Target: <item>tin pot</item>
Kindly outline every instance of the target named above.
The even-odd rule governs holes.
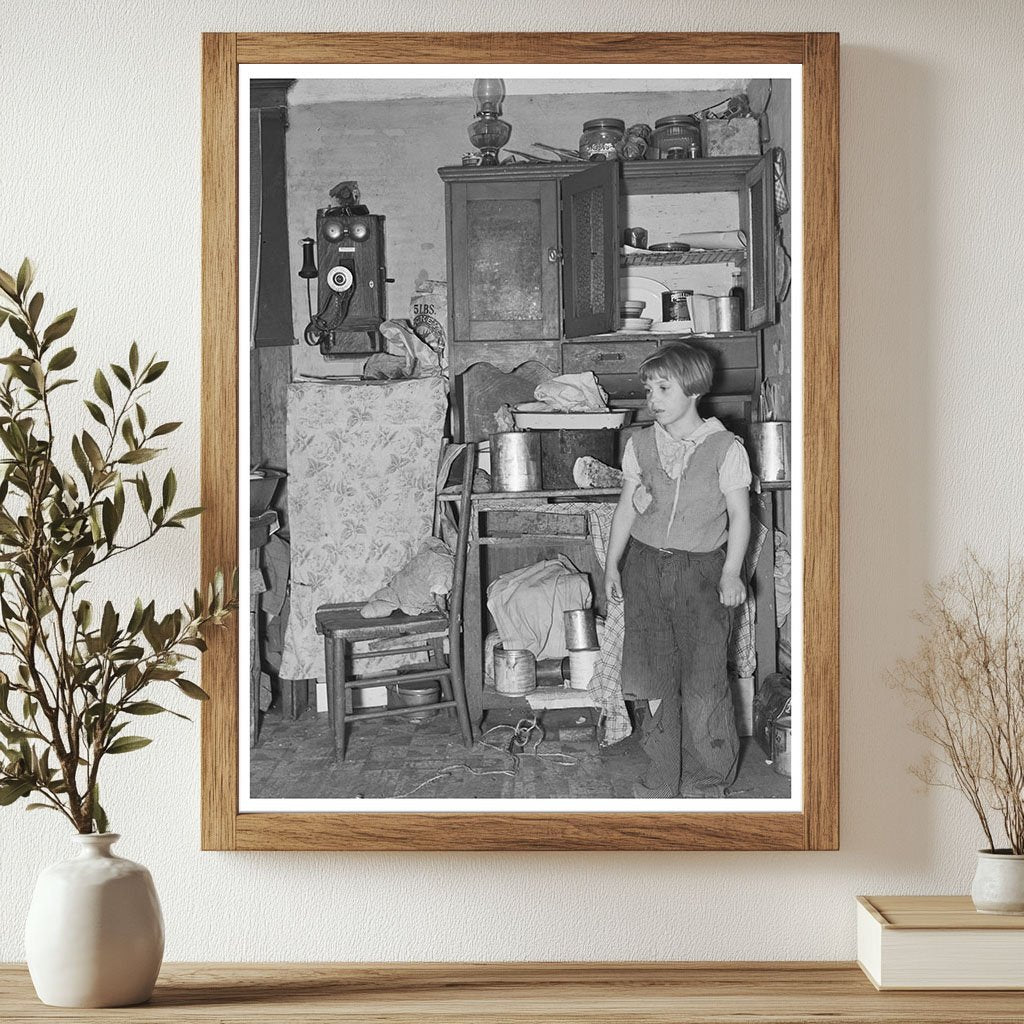
[[[502,644],[497,644],[493,650],[495,689],[500,694],[519,696],[531,692],[537,688],[536,661],[531,651],[524,649],[505,649]]]
[[[395,702],[398,707],[412,707],[438,704],[441,694],[439,682],[428,682],[426,683],[399,683],[395,688]],[[407,715],[410,721],[418,722],[427,720],[435,716],[439,712],[430,710]]]
[[[509,492],[536,491],[541,489],[541,441],[538,434],[527,431],[507,431],[489,435],[492,492]]]

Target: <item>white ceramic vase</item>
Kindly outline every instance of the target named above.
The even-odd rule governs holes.
[[[977,868],[971,890],[971,895],[976,909],[982,913],[1024,915],[1024,854],[1014,854],[1008,851],[979,851]]]
[[[162,914],[151,876],[145,867],[114,855],[110,848],[120,837],[114,833],[73,836],[81,848],[78,856],[43,869],[38,879],[26,923],[26,960],[38,996],[44,1004],[68,1007],[113,1007],[139,1004],[151,996],[162,962],[164,939]]]

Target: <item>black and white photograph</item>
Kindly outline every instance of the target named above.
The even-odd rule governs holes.
[[[249,559],[240,558],[251,614],[240,617],[239,810],[799,811],[802,798],[802,407],[801,71],[798,65],[393,65],[242,65],[239,86],[239,200],[240,358],[241,458],[249,457]]]

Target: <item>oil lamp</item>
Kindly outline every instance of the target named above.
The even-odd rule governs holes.
[[[500,117],[505,96],[504,81],[499,79],[477,79],[474,83],[473,94],[477,104],[476,118],[468,128],[470,142],[481,154],[481,166],[492,166],[498,164],[497,153],[509,141],[511,134],[511,126]]]

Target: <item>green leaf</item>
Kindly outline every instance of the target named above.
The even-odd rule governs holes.
[[[141,405],[136,405],[136,417],[140,430],[145,432],[147,424],[147,418],[144,409]]]
[[[31,344],[32,340],[31,333],[26,322],[19,317],[12,314],[9,320],[9,324],[12,330],[19,339],[26,344]]]
[[[137,343],[133,342],[131,345],[129,355],[129,366],[133,375],[137,373],[139,364],[139,352]]]
[[[105,833],[109,831],[107,817],[100,803],[98,784],[93,786],[92,793],[92,819],[98,833]]]
[[[57,352],[52,358],[49,364],[48,371],[56,371],[65,369],[74,363],[77,357],[77,351],[72,347],[67,347]]]
[[[121,366],[117,364],[110,364],[111,371],[120,383],[127,389],[131,389],[131,379],[127,371]]]
[[[11,276],[0,269],[0,288],[12,299],[17,301],[18,297],[16,282]]]
[[[123,736],[118,738],[106,748],[105,753],[110,754],[116,754],[125,753],[140,749],[148,745],[153,741],[149,738],[138,736]]]
[[[24,295],[31,286],[34,276],[34,268],[30,260],[26,257],[23,261],[19,269],[17,279],[17,289],[19,297]]]
[[[107,426],[105,415],[100,407],[95,403],[89,400],[83,400],[83,403],[92,417],[103,426]]]
[[[25,808],[26,811],[32,811],[42,809],[60,812],[58,808],[51,804],[45,803],[34,802],[29,804]]]
[[[175,421],[162,424],[155,428],[151,436],[153,438],[163,436],[172,432],[182,426],[181,421]]]
[[[95,392],[106,405],[113,409],[114,405],[112,394],[107,379],[100,369],[97,369],[94,378],[93,384]]]
[[[107,601],[104,605],[100,630],[100,636],[102,643],[105,648],[109,648],[114,638],[117,628],[117,618],[115,610],[111,602]]]
[[[159,378],[163,373],[168,365],[168,361],[158,361],[151,366],[144,376],[143,383],[147,384],[152,382]]]
[[[101,516],[104,536],[108,546],[113,546],[117,528],[116,512],[112,501],[106,498],[102,503],[101,510]]]
[[[15,801],[31,792],[34,787],[33,782],[30,778],[26,780],[17,780],[9,782],[0,782],[0,806],[7,806],[14,803]]]
[[[147,475],[143,472],[140,477],[136,478],[135,482],[138,492],[140,502],[145,512],[148,514],[152,503],[152,498]]]
[[[77,466],[83,477],[87,482],[91,482],[92,478],[92,470],[89,461],[77,436],[73,436],[71,444],[72,455]]]
[[[123,711],[128,714],[147,716],[167,712],[167,709],[151,701],[139,701],[124,706]]]
[[[179,523],[183,520],[197,516],[202,513],[203,509],[200,505],[200,507],[189,507],[181,510],[173,515],[172,519],[168,521],[168,525],[171,523]]]
[[[28,309],[31,326],[35,329],[44,301],[44,297],[42,292],[37,292],[30,301]]]
[[[46,329],[43,334],[43,342],[50,343],[64,336],[70,331],[75,319],[77,312],[77,308],[73,308],[58,316]]]
[[[122,435],[129,449],[134,450],[138,448],[138,443],[135,437],[134,430],[131,421],[126,418],[123,423],[122,428]]]
[[[82,445],[91,465],[96,472],[104,468],[105,462],[101,451],[97,443],[88,432],[83,432],[82,437]]]
[[[188,696],[193,699],[201,701],[209,700],[209,694],[199,686],[185,679],[179,679],[175,683],[181,691]]]
[[[128,452],[121,456],[117,461],[126,464],[137,464],[149,461],[158,455],[158,449],[143,448],[139,448]]]
[[[168,470],[163,483],[162,490],[162,503],[165,507],[169,507],[173,502],[176,491],[176,478],[173,469]]]

